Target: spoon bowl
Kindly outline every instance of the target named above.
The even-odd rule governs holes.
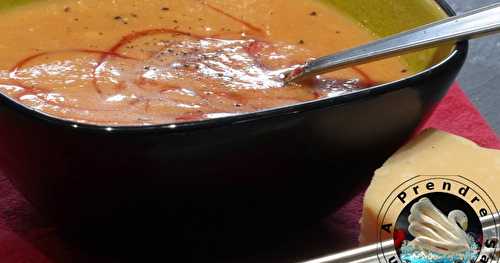
[[[470,11],[461,15],[449,18],[419,27],[415,29],[398,34],[355,48],[335,54],[322,57],[308,62],[304,65],[289,71],[282,75],[283,79],[285,83],[301,80],[325,73],[394,56],[401,55],[437,46],[446,43],[482,37],[488,35],[500,32],[500,3]]]

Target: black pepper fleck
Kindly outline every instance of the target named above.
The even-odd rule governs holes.
[[[65,7],[64,10],[64,12],[70,12],[71,10],[71,8],[69,7]]]
[[[116,20],[120,20],[123,18],[120,16],[115,16],[114,19]]]
[[[313,11],[308,15],[313,16],[317,16],[317,12],[315,11]]]
[[[171,9],[168,7],[162,7],[161,10],[164,11],[168,11]]]
[[[299,44],[304,44],[305,43],[304,40],[299,40]]]

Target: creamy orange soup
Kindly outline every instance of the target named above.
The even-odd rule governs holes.
[[[284,85],[279,75],[307,60],[375,40],[372,34],[331,6],[315,0],[148,0],[109,0],[42,0],[0,12],[0,91],[23,104],[55,117],[85,123],[104,125],[149,125],[202,120],[252,112],[334,96],[405,77],[408,73],[404,61],[396,58],[338,71],[301,84]]]

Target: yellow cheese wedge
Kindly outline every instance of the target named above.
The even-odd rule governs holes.
[[[500,151],[483,148],[466,139],[437,130],[431,129],[424,132],[408,144],[403,147],[384,164],[382,168],[377,170],[367,191],[364,198],[363,213],[360,220],[361,230],[359,239],[361,244],[377,243],[380,226],[377,222],[377,216],[390,192],[407,180],[419,175],[460,175],[472,181],[481,187],[488,193],[495,204],[500,206]],[[393,222],[397,220],[397,214],[391,213],[384,221]]]

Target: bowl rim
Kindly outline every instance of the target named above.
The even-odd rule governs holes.
[[[35,109],[31,108],[16,101],[7,95],[0,93],[0,103],[3,103],[17,111],[44,123],[76,131],[110,134],[120,133],[124,134],[149,133],[177,133],[195,131],[201,129],[208,129],[231,125],[246,123],[288,115],[295,115],[322,108],[343,104],[350,101],[359,100],[376,95],[397,91],[425,79],[427,75],[448,65],[453,65],[454,61],[466,57],[468,50],[468,41],[461,41],[456,44],[453,51],[444,59],[438,63],[426,69],[408,77],[388,83],[378,85],[365,89],[330,98],[325,98],[292,105],[262,110],[254,112],[198,121],[141,126],[139,125],[102,125],[82,123],[56,117]],[[455,16],[456,12],[446,0],[434,0],[445,13],[449,16]]]

